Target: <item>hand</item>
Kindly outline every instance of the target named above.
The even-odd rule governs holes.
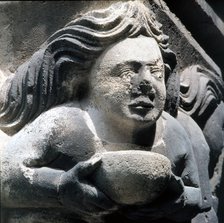
[[[123,209],[124,213],[125,216],[130,219],[138,221],[153,220],[159,219],[161,218],[165,218],[183,208],[184,206],[185,201],[184,196],[184,186],[183,182],[180,177],[178,177],[172,174],[171,177],[169,184],[167,188],[161,196],[155,201],[149,204],[138,206],[126,207]]]
[[[87,161],[79,163],[70,170],[62,174],[59,186],[59,198],[63,206],[79,215],[84,216],[95,216],[104,215],[110,213],[116,209],[116,205],[107,196],[97,189],[94,185],[90,184],[87,180],[91,175],[101,164],[101,157],[95,156]]]

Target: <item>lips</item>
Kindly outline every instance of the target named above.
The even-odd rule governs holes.
[[[142,112],[147,112],[152,109],[154,108],[153,102],[148,98],[138,98],[136,99],[132,102],[129,104],[130,109],[135,111]]]
[[[131,104],[130,107],[132,107],[139,108],[137,107],[142,108],[140,107],[145,108],[147,109],[148,108],[149,109],[154,107],[152,103],[148,103],[140,101],[141,102]]]

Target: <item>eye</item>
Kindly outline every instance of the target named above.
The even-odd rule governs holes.
[[[133,64],[119,64],[119,66],[118,64],[114,70],[113,68],[112,76],[116,76],[122,78],[129,79],[133,77],[137,72],[137,68],[134,66],[131,65]]]
[[[129,78],[129,79],[138,73],[142,65],[141,64],[141,63],[134,61],[127,61],[116,65],[110,72],[110,76],[115,77],[125,78]]]
[[[130,79],[135,75],[135,72],[131,69],[129,68],[125,68],[121,70],[120,76],[121,78]]]
[[[158,79],[162,79],[164,76],[164,70],[162,66],[156,66],[158,65],[152,66],[153,65],[149,66],[149,69],[152,76]]]
[[[129,78],[134,74],[134,73],[133,69],[129,66],[125,64],[119,64],[115,67],[114,67],[110,73],[111,76],[113,77],[117,77],[124,78],[122,77]]]

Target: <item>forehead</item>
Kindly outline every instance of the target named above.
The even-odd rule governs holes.
[[[108,49],[106,49],[99,59],[100,59],[101,63],[103,63],[105,67],[107,63],[109,65],[121,63],[128,61],[136,61],[146,63],[154,63],[154,61],[162,60],[162,58],[160,50],[158,45],[156,41],[152,38],[151,37],[139,36],[140,37],[132,38],[128,38],[110,46]]]

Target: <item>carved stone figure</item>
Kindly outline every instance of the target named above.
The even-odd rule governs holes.
[[[156,20],[152,12],[141,3],[134,1],[117,3],[106,9],[89,12],[79,17],[51,36],[39,51],[34,54],[31,59],[19,67],[16,73],[7,81],[2,90],[0,119],[1,129],[12,136],[2,152],[1,193],[1,204],[4,208],[4,222],[24,223],[100,222],[167,222],[190,222],[196,215],[204,210],[197,166],[189,136],[179,122],[166,111],[171,111],[169,99],[174,103],[178,95],[166,96],[170,76],[174,78],[176,74],[172,72],[176,63],[175,54],[168,48],[168,38],[161,30],[161,26]],[[212,208],[206,205],[206,210]]]
[[[181,73],[181,89],[180,94],[181,100],[180,107],[188,114],[193,118],[202,129],[209,146],[211,150],[210,154],[211,158],[210,163],[210,178],[213,174],[214,170],[214,166],[216,165],[218,158],[222,151],[224,141],[223,136],[223,126],[224,120],[223,111],[224,105],[223,101],[224,89],[224,84],[222,80],[218,75],[211,71],[199,65],[195,65],[188,68]]]
[[[216,196],[220,196],[218,191],[220,190],[219,186],[221,181],[223,164],[223,155],[224,136],[223,132],[224,118],[224,105],[223,101],[224,89],[224,83],[221,77],[217,74],[209,70],[202,66],[196,65],[189,67],[182,72],[180,82],[181,83],[180,94],[181,103],[180,104],[181,110],[188,114],[195,120],[202,130],[205,138],[208,144],[210,149],[209,164],[209,176],[211,179],[212,191]]]

